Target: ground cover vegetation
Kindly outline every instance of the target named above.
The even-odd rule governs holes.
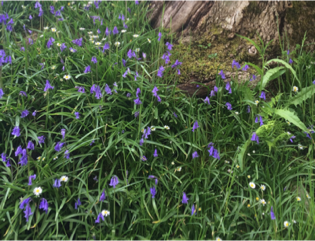
[[[181,57],[173,49],[172,37],[162,29],[153,30],[145,19],[149,8],[145,2],[113,2],[107,1],[77,2],[21,2],[5,1],[1,3],[0,21],[2,26],[0,56],[0,150],[1,154],[0,219],[0,239],[218,239],[311,239],[315,237],[314,174],[315,64],[314,54],[304,50],[304,44],[292,47],[281,44],[283,55],[267,61],[264,54],[269,44],[251,42],[261,54],[261,66],[233,61],[230,67],[242,71],[255,70],[256,74],[240,85],[237,75],[226,83],[225,69],[218,69],[215,89],[209,89],[209,95],[203,99],[187,96],[175,87],[180,75]],[[258,76],[261,80],[255,88],[250,88],[249,83]],[[278,87],[269,92],[267,86],[272,81]]]

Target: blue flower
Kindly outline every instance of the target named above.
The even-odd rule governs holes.
[[[97,63],[97,59],[94,55],[91,60],[91,63],[92,61],[95,65]]]
[[[54,188],[58,188],[61,187],[61,183],[60,179],[55,179],[53,186]]]
[[[249,104],[247,107],[247,113],[250,113],[251,110]]]
[[[103,190],[100,197],[100,202],[105,200],[106,199],[105,190],[104,188]]]
[[[112,95],[112,93],[110,88],[106,83],[105,87],[105,91],[108,95]]]
[[[262,91],[260,97],[262,99],[266,100],[266,95],[264,91]]]
[[[75,112],[74,115],[75,113],[76,119],[77,119],[81,118],[79,116],[79,112]]]
[[[50,84],[49,80],[46,80],[46,82],[44,90],[45,92],[50,89],[54,89],[54,87],[50,85]]]
[[[26,207],[24,211],[25,216],[23,217],[25,217],[27,222],[28,222],[30,216],[33,214],[29,204],[28,202],[26,205]]]
[[[54,150],[58,152],[61,151],[62,146],[66,143],[58,142],[57,142],[54,149],[56,149]]]
[[[157,76],[161,78],[163,77],[163,73],[165,70],[163,66],[161,66],[158,71]]]
[[[138,98],[134,100],[134,102],[137,106],[138,105],[142,104],[141,100]]]
[[[45,136],[39,136],[38,138],[39,144],[43,144],[45,140]]]
[[[32,175],[29,176],[29,180],[28,185],[31,186],[32,184],[32,180],[35,180],[36,178],[36,174]]]
[[[232,92],[231,85],[230,87],[230,82],[227,82],[226,85],[225,89],[229,91],[229,94],[233,93]]]
[[[16,125],[13,129],[12,133],[11,134],[17,137],[21,136],[20,135],[20,128],[17,126]]]
[[[255,133],[257,132],[253,132],[251,139],[251,141],[256,141],[257,143],[258,145],[259,143],[259,138],[257,134]]]
[[[204,99],[204,103],[208,103],[210,106],[210,100],[208,96]]]
[[[27,156],[27,152],[26,149],[23,149],[22,151],[22,155],[20,159],[20,162],[17,164],[21,164],[21,166],[23,166],[27,165],[28,160]]]
[[[184,192],[183,191],[182,203],[184,204],[188,204],[188,200],[189,200],[187,197],[186,193]]]
[[[228,101],[226,104],[228,110],[232,110],[232,106]]]
[[[78,209],[78,206],[82,205],[81,204],[81,202],[79,198],[78,199],[75,203],[75,209]]]
[[[219,74],[220,75],[222,79],[226,79],[225,74],[224,75],[223,70],[221,70]]]
[[[88,73],[91,72],[91,68],[89,64],[86,68],[85,67],[84,73]]]
[[[56,40],[54,38],[50,37],[47,43],[47,47],[48,49],[54,44],[52,43]]]
[[[275,215],[273,211],[273,206],[271,206],[270,215],[272,220],[275,220],[276,219]]]
[[[35,110],[32,114],[32,116],[34,116],[35,118],[37,111]]]
[[[174,46],[168,42],[165,44],[167,46],[168,50],[172,50],[172,46]]]
[[[27,204],[29,203],[30,199],[31,198],[28,198],[24,199],[21,203],[19,207],[20,209],[24,209]]]
[[[63,139],[65,139],[66,129],[61,129],[62,140]]]
[[[155,175],[150,175],[149,174],[148,179],[154,179],[155,181],[155,185],[159,184],[158,183],[158,181],[157,177],[153,176]]]
[[[100,214],[99,212],[99,214],[95,222],[95,223],[99,223],[100,221],[101,218],[104,222],[104,217],[101,212]]]
[[[44,198],[42,198],[40,203],[39,208],[40,209],[44,210],[46,213],[47,215],[48,209],[48,203],[46,199]]]
[[[153,156],[156,157],[158,157],[157,149],[155,149]]]
[[[28,116],[29,112],[28,110],[24,110],[23,112],[22,110],[21,117],[22,118],[26,118],[24,117]]]
[[[156,188],[153,186],[154,187],[150,188],[150,192],[152,196],[152,198],[155,198],[156,192]]]
[[[60,47],[61,52],[64,52],[62,51],[68,47],[64,44],[66,43],[62,43]]]
[[[243,71],[247,71],[249,67],[247,64],[242,68]]]
[[[200,157],[199,156],[197,152],[196,150],[192,155],[192,159]]]
[[[96,99],[98,99],[102,98],[103,94],[102,96],[101,90],[99,86],[94,84],[91,88],[90,93],[92,93],[90,94],[95,93],[95,95]]]
[[[68,158],[69,160],[70,156],[69,150],[66,150],[64,154],[64,156],[67,160]]]
[[[110,35],[111,32],[108,28],[107,26],[105,32],[106,36]]]
[[[196,120],[193,125],[192,132],[195,132],[193,131],[197,129],[198,127],[199,129],[198,121]]]
[[[27,145],[27,149],[34,150],[34,143],[31,141],[29,141]]]
[[[83,93],[85,93],[85,88],[83,87],[79,87],[78,90],[78,92]]]
[[[293,62],[293,61],[290,57],[289,64],[292,64]]]
[[[195,215],[194,214],[196,215],[196,212],[194,204],[193,205],[191,209],[191,215]]]
[[[110,184],[108,184],[114,188],[116,187],[117,184],[118,186],[119,181],[117,176],[113,176],[111,179]]]
[[[72,44],[73,43],[76,45],[81,47],[82,45],[82,38],[78,39],[72,40]]]
[[[113,35],[118,34],[119,34],[119,32],[116,26],[115,26],[112,32],[113,32]]]

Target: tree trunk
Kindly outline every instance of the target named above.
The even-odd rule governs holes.
[[[196,85],[190,82],[200,82],[213,88],[216,72],[222,68],[228,80],[237,73],[230,67],[233,59],[242,63],[249,62],[260,64],[260,57],[256,48],[249,42],[240,38],[236,34],[245,36],[259,43],[259,36],[266,43],[273,40],[266,52],[266,57],[270,59],[281,55],[280,42],[283,50],[291,49],[290,58],[294,57],[293,49],[296,44],[301,44],[305,33],[307,30],[307,40],[304,45],[314,42],[315,36],[313,29],[315,22],[315,2],[265,1],[258,2],[242,1],[172,1],[166,2],[154,1],[149,4],[152,11],[148,16],[153,27],[162,27],[175,34],[174,53],[178,53],[178,57],[183,63],[181,70],[180,85],[177,86],[192,95],[197,89]],[[247,72],[239,71],[239,80],[248,80],[250,75],[256,73],[252,68]],[[208,94],[208,88],[200,88],[197,93],[202,96]],[[314,45],[309,45],[310,50],[314,50]],[[163,16],[163,4],[165,8]]]

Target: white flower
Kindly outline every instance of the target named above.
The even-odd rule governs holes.
[[[92,35],[93,33],[94,32],[91,31],[87,32],[89,35]]]
[[[140,36],[138,34],[134,34],[133,37],[136,38]]]
[[[302,150],[303,150],[303,146],[300,144],[298,144],[298,148]]]
[[[175,169],[176,171],[180,172],[182,168],[183,167],[179,167]]]
[[[289,135],[291,135],[291,133],[289,132],[286,133]]]
[[[106,41],[106,38],[102,38],[102,41]]]
[[[298,92],[298,87],[294,86],[293,85],[293,90],[291,91],[295,92]]]
[[[82,31],[85,30],[85,28],[81,28],[83,27],[80,28],[78,29]]]
[[[256,99],[255,104],[258,105],[259,101],[257,100]]]
[[[301,200],[301,198],[300,197],[296,197],[296,199],[299,203]]]
[[[70,52],[74,52],[73,53],[76,51],[72,48],[71,47]]]
[[[236,115],[239,115],[239,112],[235,112]]]
[[[296,220],[293,220],[294,225],[296,222]]]
[[[256,186],[255,183],[251,182],[250,181],[249,186],[254,189],[255,189]]]
[[[251,156],[249,152],[247,155],[250,156]]]
[[[236,165],[236,168],[240,168],[240,166],[238,165]]]
[[[101,42],[96,42],[95,45],[100,46],[101,44]]]
[[[120,33],[125,33],[127,31],[124,29],[120,31],[122,32]]]
[[[44,161],[45,159],[45,157],[42,157],[41,156],[37,157],[37,160],[40,161]]]
[[[117,47],[121,46],[120,45],[120,42],[116,42],[113,44]]]
[[[69,75],[64,75],[63,78],[67,80],[71,78],[71,76]]]
[[[151,42],[151,40],[149,38],[147,39],[150,44]]]
[[[33,192],[35,196],[39,196],[42,192],[42,188],[40,187],[36,187],[33,191]]]
[[[311,198],[307,193],[306,196],[308,199],[312,199]]]
[[[97,35],[93,35],[92,38],[99,38],[99,36]]]
[[[288,120],[287,123],[288,125],[292,125],[291,124]]]
[[[170,163],[173,165],[175,165],[174,161]]]
[[[261,187],[260,187],[262,191],[265,191],[266,190],[266,186],[265,185],[261,185]]]
[[[54,160],[58,159],[58,156],[57,156],[52,159]]]
[[[231,163],[229,161],[225,160],[225,163]]]
[[[53,32],[56,32],[56,28],[51,28],[52,33]]]
[[[48,30],[50,28],[47,26],[43,28],[45,29],[43,30]]]
[[[59,48],[61,45],[60,43],[56,43]]]
[[[254,155],[255,154],[255,150],[253,150]]]
[[[25,9],[26,9],[26,6],[22,5],[22,8]]]
[[[68,181],[68,177],[66,176],[62,176],[60,179],[61,182],[67,182]]]
[[[106,217],[110,215],[110,211],[106,210],[103,210],[102,213],[102,215]]]
[[[157,129],[153,126],[150,127],[151,131],[155,131]]]
[[[261,198],[260,203],[263,204],[264,207],[266,204],[266,202],[263,198],[262,200]]]
[[[168,130],[170,130],[170,127],[166,125],[163,127]]]
[[[287,221],[284,222],[284,227],[286,228],[290,226],[290,223]]]
[[[234,172],[230,170],[232,169],[228,169],[227,171],[228,173],[232,173]]]
[[[221,241],[223,240],[219,237],[216,237],[216,241]]]
[[[41,38],[45,35],[40,35],[40,39]]]
[[[137,48],[136,47],[135,52],[139,52],[140,50],[140,48]]]
[[[90,40],[91,44],[92,43],[96,42],[94,40]]]

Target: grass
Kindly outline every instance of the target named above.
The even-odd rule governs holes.
[[[243,62],[239,72],[247,63],[262,79],[256,87],[251,89],[247,80],[245,84],[238,84],[237,79],[230,80],[231,94],[225,89],[226,85],[219,74],[216,79],[217,92],[210,98],[210,103],[194,96],[189,98],[176,88],[179,66],[172,68],[176,54],[167,48],[173,39],[162,30],[153,30],[145,19],[149,9],[145,2],[107,2],[91,3],[89,9],[84,9],[84,2],[41,2],[43,15],[38,18],[39,8],[34,9],[35,2],[12,2],[4,1],[0,14],[7,13],[13,24],[2,22],[1,41],[5,54],[0,72],[0,86],[3,91],[0,101],[0,147],[2,155],[1,169],[0,235],[3,240],[18,239],[214,239],[314,239],[314,126],[314,54],[306,51],[303,44],[272,60],[278,66],[271,68],[263,53],[267,47],[262,43],[253,43],[260,51],[263,61],[261,66]],[[89,93],[93,84],[100,87],[102,97]],[[113,30],[116,25],[120,33],[106,37],[105,28]],[[59,188],[53,186],[63,175],[69,178]],[[168,49],[172,55],[167,65],[161,57]],[[57,10],[64,8],[57,17],[49,11],[51,4]],[[210,156],[211,142],[221,158]],[[259,98],[262,91],[269,92],[269,101]],[[11,134],[15,126],[19,126],[21,133],[18,137]],[[44,197],[48,203],[47,213],[40,207]],[[278,88],[270,92],[267,87],[272,80]],[[27,154],[14,155],[19,145]],[[42,187],[42,193],[37,197],[33,192],[36,187]],[[162,78],[157,76],[160,65],[165,68]],[[253,132],[258,133],[259,143],[251,140]],[[45,91],[46,79],[55,88]],[[161,101],[151,92],[156,85]],[[181,202],[184,191],[189,199],[187,204]],[[72,40],[82,38],[82,46],[77,46]],[[129,49],[135,52],[136,57],[127,58]],[[65,143],[59,151],[54,150],[58,142]],[[271,221],[270,208],[273,207],[276,219]],[[96,37],[93,44],[89,38],[90,30]],[[46,44],[51,37],[55,40],[49,49]],[[115,175],[120,183],[110,187]],[[30,202],[20,209],[21,202],[28,198]],[[21,112],[28,109],[29,115],[22,119]],[[36,145],[34,149],[27,149],[29,141]],[[45,136],[45,143],[39,143],[38,136]],[[156,187],[156,194],[153,199],[150,190]],[[30,176],[35,174],[36,178],[28,185]],[[102,210],[110,211],[108,216],[102,216]],[[85,93],[79,92],[77,87],[85,87]],[[138,94],[141,105],[134,104]],[[27,163],[18,164],[27,155]],[[232,104],[232,110],[227,109],[226,102]],[[58,43],[67,46],[62,52]],[[106,42],[111,48],[102,51]],[[32,215],[24,215],[30,207]],[[92,16],[99,16],[94,25]],[[106,200],[99,200],[104,191]],[[297,92],[292,92],[293,86],[299,87]],[[78,198],[82,204],[75,209]],[[77,49],[76,53],[70,52],[70,47]],[[111,94],[105,90],[106,84],[111,90]],[[250,188],[249,182],[255,183],[255,188]],[[118,18],[122,14],[126,17],[124,21]],[[124,23],[129,26],[123,34]],[[87,66],[91,68],[90,72],[84,73]],[[5,60],[10,55],[13,63]],[[101,41],[100,49],[94,44]],[[25,91],[27,96],[20,95],[20,91]],[[159,42],[158,31],[163,34]],[[285,221],[291,224],[287,227],[283,226]],[[65,128],[65,138],[60,132]],[[192,128],[197,121],[199,128]],[[97,63],[90,62],[96,56]],[[192,159],[194,151],[199,155]],[[264,122],[260,126],[259,116]],[[121,42],[117,48],[114,42]],[[79,119],[74,115],[79,111]],[[294,62],[289,65],[290,57]],[[124,67],[122,59],[127,61]]]

